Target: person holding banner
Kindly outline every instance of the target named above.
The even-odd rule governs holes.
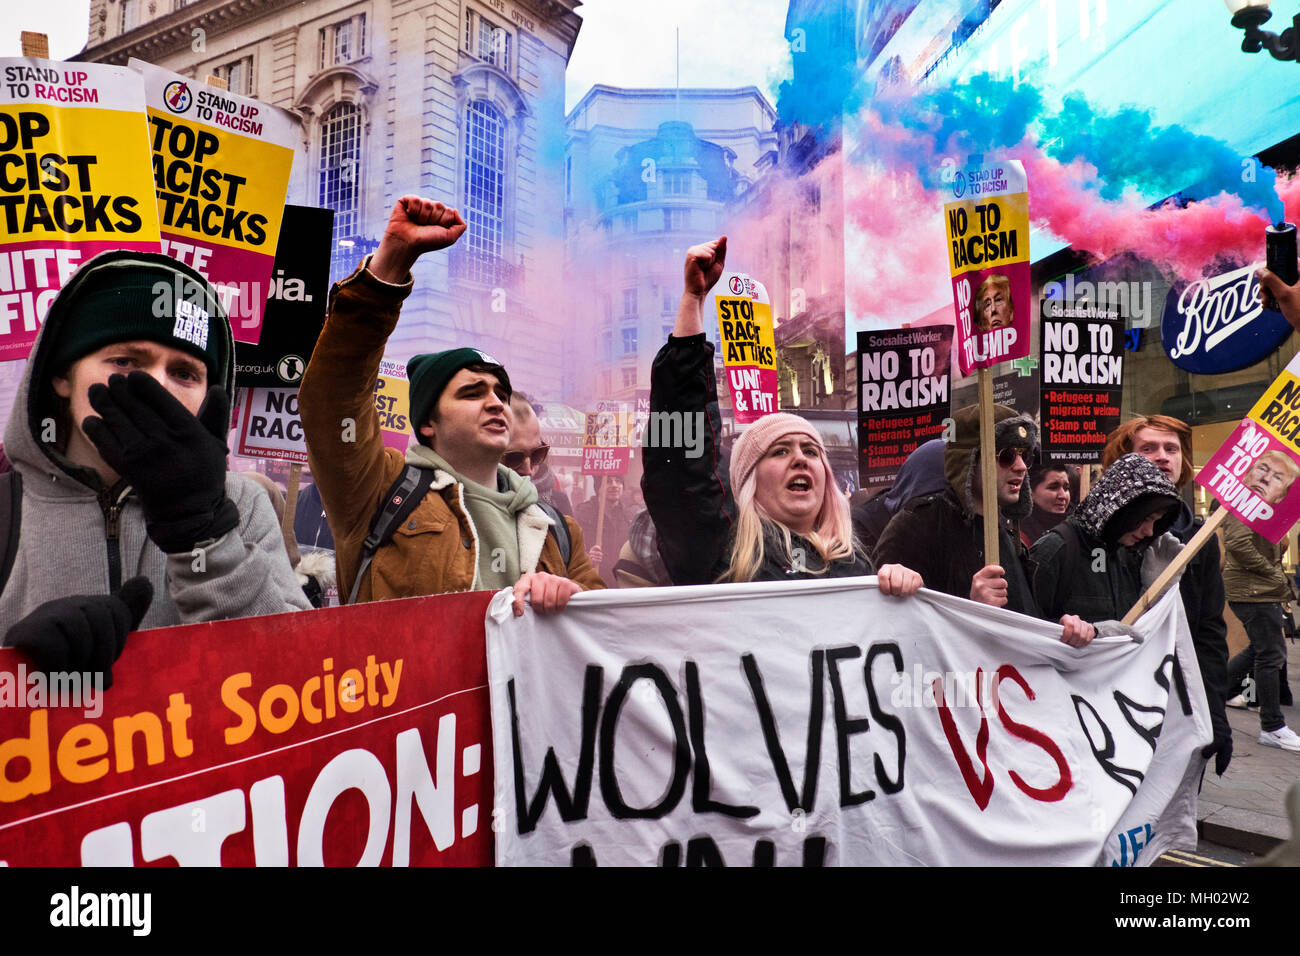
[[[1069,613],[1093,623],[1120,620],[1183,546],[1173,535],[1166,535],[1179,516],[1177,490],[1156,466],[1140,455],[1131,452],[1106,470],[1072,516],[1042,536],[1028,553],[1035,598],[1047,616]]]
[[[423,253],[452,246],[468,228],[456,210],[409,194],[396,202],[378,249],[331,290],[328,317],[300,386],[299,405],[312,468],[335,540],[340,596],[349,594],[349,603],[514,586],[516,615],[522,615],[525,596],[538,612],[558,611],[577,591],[605,586],[589,562],[577,521],[545,513],[532,483],[501,464],[512,437],[511,386],[506,370],[490,356],[471,347],[415,356],[408,363],[411,426],[417,440],[405,453],[385,448],[373,397],[385,345],[397,322],[402,301],[412,290],[411,268]],[[367,543],[375,519],[395,517],[384,540]],[[569,533],[563,544],[551,526],[563,520]]]
[[[1023,565],[1024,553],[1017,524],[1031,508],[1026,474],[1038,456],[1038,432],[1033,420],[1004,405],[993,406],[999,531],[999,563],[986,562],[983,544],[984,522],[979,455],[979,407],[973,404],[955,412],[956,435],[944,450],[946,485],[943,491],[911,500],[887,525],[874,554],[877,562],[895,561],[917,568],[931,589],[1036,617],[1041,616]],[[1094,628],[1074,615],[1061,616],[1062,641],[1073,646],[1085,646],[1094,636]]]
[[[21,497],[0,540],[17,541],[0,562],[9,571],[0,600],[5,644],[25,648],[45,671],[101,671],[111,684],[111,668],[131,630],[278,613],[310,607],[292,571],[270,502],[258,486],[226,470],[229,399],[234,373],[233,339],[227,317],[212,286],[195,270],[156,253],[106,252],[83,264],[54,299],[35,343],[5,432],[5,449],[13,462]]]
[[[725,270],[726,236],[688,249],[684,269],[684,288],[673,333],[652,362],[650,413],[701,421],[702,453],[692,458],[683,447],[645,445],[642,487],[646,504],[659,535],[659,551],[674,584],[701,584],[719,581],[765,581],[877,574],[882,592],[902,596],[913,594],[923,585],[920,575],[904,566],[887,564],[876,571],[866,553],[854,541],[848,499],[837,484],[819,432],[798,415],[770,413],[749,426],[731,448],[729,479],[723,470],[716,439],[721,430],[713,368],[713,347],[703,333],[702,308],[705,298]]]
[[[1227,696],[1227,626],[1224,618],[1225,594],[1218,539],[1212,535],[1183,571],[1179,586],[1206,694],[1215,739],[1204,751],[1204,757],[1215,756],[1215,772],[1222,776],[1230,763],[1233,749],[1232,734],[1225,707]],[[1116,428],[1108,436],[1102,459],[1103,468],[1108,468],[1126,454],[1136,452],[1154,463],[1179,492],[1193,477],[1191,427],[1175,417],[1157,414],[1136,417]],[[1180,498],[1177,515],[1170,531],[1186,545],[1204,524]]]

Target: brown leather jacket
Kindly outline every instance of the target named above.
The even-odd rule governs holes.
[[[373,395],[386,341],[396,325],[402,301],[411,292],[412,282],[399,286],[383,282],[368,272],[368,258],[353,274],[336,284],[330,294],[329,315],[302,381],[298,404],[308,444],[308,458],[335,541],[340,595],[349,594],[358,569],[363,541],[386,492],[407,464],[402,453],[384,446]],[[439,470],[428,494],[387,545],[377,551],[358,593],[358,602],[468,591],[473,584],[478,555],[478,539],[463,500],[462,485]],[[571,558],[566,568],[554,536],[546,533],[551,521],[534,504],[516,516],[521,568],[569,577],[586,590],[605,587],[588,559],[580,528],[572,518],[566,518],[571,540]]]

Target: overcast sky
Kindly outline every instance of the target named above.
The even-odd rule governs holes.
[[[755,84],[774,100],[776,86],[789,72],[789,54],[783,31],[788,0],[734,0],[708,5],[696,0],[586,0],[578,10],[584,21],[567,73],[566,108],[572,107],[595,82],[628,87],[672,87],[676,81],[675,42],[680,28],[680,79],[682,86],[732,87]],[[20,56],[19,32],[25,29],[49,34],[52,58],[63,59],[83,49],[87,38],[89,0],[0,0],[0,56]]]

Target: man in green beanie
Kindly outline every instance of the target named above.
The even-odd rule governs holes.
[[[505,369],[489,354],[468,346],[414,357],[407,363],[411,426],[417,440],[404,454],[384,447],[373,396],[385,346],[398,320],[401,303],[414,286],[409,271],[421,254],[453,245],[467,228],[456,210],[412,195],[396,203],[378,250],[331,290],[329,315],[303,379],[299,399],[310,463],[336,543],[340,595],[353,594],[357,602],[514,586],[516,614],[522,614],[525,596],[539,612],[560,610],[577,591],[604,586],[589,562],[577,523],[566,518],[568,559],[531,482],[500,464],[512,438],[511,383]],[[430,479],[429,490],[387,541],[368,554],[364,544],[395,483],[410,465]]]
[[[955,434],[944,450],[947,487],[937,493],[912,499],[892,518],[880,537],[874,556],[877,564],[899,563],[920,573],[927,587],[964,598],[1037,617],[1041,616],[1023,564],[1026,557],[1017,524],[1032,507],[1026,473],[1038,456],[1038,430],[1032,419],[1000,404],[994,407],[999,543],[999,555],[985,556],[983,540],[984,520],[980,462],[979,407],[972,404],[954,414]],[[1095,628],[1074,615],[1062,616],[1063,641],[1074,646],[1084,646],[1095,637]]]
[[[14,504],[0,538],[0,625],[5,644],[26,649],[44,671],[98,671],[111,684],[111,669],[131,630],[284,612],[309,607],[291,568],[271,505],[259,487],[226,471],[229,395],[233,382],[233,342],[228,321],[212,286],[194,270],[158,253],[106,252],[83,264],[52,302],[34,345],[5,431],[5,452],[13,463],[4,498]]]

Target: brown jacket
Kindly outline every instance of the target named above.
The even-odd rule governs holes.
[[[1223,575],[1226,597],[1229,602],[1262,603],[1285,603],[1293,599],[1291,586],[1282,564],[1282,557],[1285,553],[1286,541],[1275,544],[1260,534],[1251,530],[1233,515],[1229,515],[1221,526],[1226,556]]]
[[[339,594],[349,595],[359,565],[362,545],[385,494],[407,464],[402,453],[384,446],[373,395],[386,341],[396,326],[402,300],[411,292],[412,281],[398,287],[375,278],[367,269],[368,260],[350,276],[336,284],[330,293],[329,314],[302,381],[299,397],[300,413],[307,439],[309,461],[336,544]],[[462,485],[439,470],[427,495],[387,545],[377,551],[357,594],[360,602],[471,590],[478,561],[478,538],[463,501]],[[569,565],[565,566],[545,513],[535,504],[516,515],[521,569],[543,571],[572,579],[586,590],[605,587],[588,559],[577,522],[566,517],[572,544]]]

